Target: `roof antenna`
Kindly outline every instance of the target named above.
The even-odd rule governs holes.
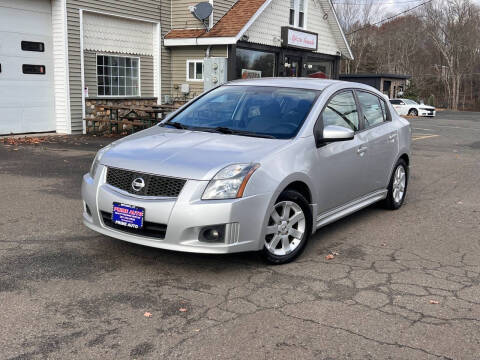
[[[189,7],[190,10],[194,17],[201,21],[205,27],[205,28],[207,32],[211,29],[209,29],[208,20],[211,15],[213,10],[213,6],[208,2],[201,2],[193,6]]]

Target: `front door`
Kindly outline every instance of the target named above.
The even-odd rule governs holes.
[[[353,140],[329,143],[317,149],[317,165],[315,169],[315,177],[317,184],[319,204],[319,214],[327,212],[354,200],[366,194],[363,180],[365,172],[364,168],[366,164],[365,153],[366,137],[361,133],[357,133]],[[331,98],[323,110],[319,121],[323,123],[323,127],[330,125],[340,126],[353,129],[356,133],[359,129],[359,116],[353,90],[339,92]]]
[[[286,56],[285,59],[285,65],[284,63],[285,69],[285,77],[297,77],[301,76],[301,58],[296,56]]]

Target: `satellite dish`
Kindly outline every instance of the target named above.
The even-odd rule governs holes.
[[[212,5],[208,2],[201,2],[199,3],[193,7],[193,15],[199,20],[203,22],[204,22],[204,20],[208,19],[212,13],[213,9]]]

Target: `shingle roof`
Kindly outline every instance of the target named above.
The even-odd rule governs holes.
[[[170,31],[165,37],[166,39],[183,38],[194,38],[225,37],[235,37],[255,14],[266,1],[267,0],[238,0],[232,7],[212,28],[208,33],[202,29],[175,29]]]

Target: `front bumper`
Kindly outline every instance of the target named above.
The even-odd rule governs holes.
[[[99,165],[95,180],[88,174],[84,175],[82,185],[82,198],[84,202],[83,221],[86,226],[95,231],[121,240],[152,247],[179,251],[217,254],[260,250],[263,246],[263,230],[269,203],[273,194],[262,194],[239,199],[225,200],[200,200],[208,181],[188,180],[177,198],[145,198],[121,192],[105,183],[106,175],[106,166]],[[166,225],[166,232],[164,238],[150,237],[119,230],[106,226],[102,218],[102,212],[111,212],[113,202],[118,202],[145,208],[145,222]],[[199,234],[201,229],[206,226],[226,224],[226,237],[223,243],[208,243],[199,241]]]
[[[434,117],[436,116],[436,111],[434,110],[419,110],[419,116]]]

